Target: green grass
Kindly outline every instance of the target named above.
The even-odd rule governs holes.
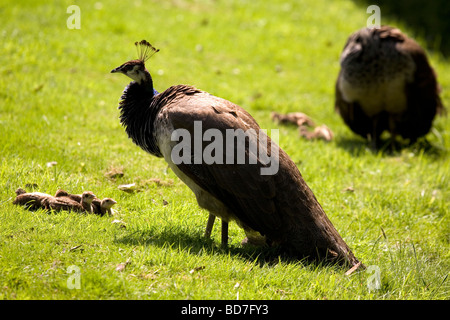
[[[1,26],[0,85],[0,298],[7,299],[425,299],[450,299],[449,182],[450,119],[438,118],[435,122],[435,132],[428,135],[429,148],[422,142],[389,155],[369,151],[365,142],[354,135],[333,111],[334,83],[339,68],[338,59],[348,34],[366,24],[366,8],[349,1],[204,1],[166,1],[119,3],[78,1],[81,11],[81,30],[68,30],[66,8],[73,2],[3,1],[0,7]],[[161,50],[147,64],[159,92],[174,84],[190,84],[236,103],[247,109],[265,129],[278,128],[270,119],[270,110],[307,112],[318,124],[327,123],[337,138],[330,143],[301,140],[294,128],[280,127],[280,145],[294,160],[335,226],[357,256],[368,266],[376,266],[380,269],[381,288],[370,291],[367,284],[373,274],[363,271],[346,277],[338,267],[306,264],[274,258],[262,249],[253,250],[239,246],[244,234],[234,223],[230,227],[229,249],[220,249],[220,228],[217,223],[210,241],[202,237],[208,213],[199,208],[192,193],[167,167],[164,161],[150,156],[131,143],[118,121],[118,100],[128,80],[122,76],[108,74],[110,70],[135,56],[133,42],[145,38]],[[90,189],[100,197],[111,197],[118,201],[116,217],[101,217],[64,212],[53,214],[30,212],[13,205],[14,190],[19,187],[53,194],[59,187],[75,193]],[[429,57],[439,76],[444,104],[450,106],[450,63],[439,52],[430,52]],[[68,289],[70,265],[80,269],[80,289]],[[138,183],[141,192],[129,194],[118,190],[118,184]],[[122,168],[125,176],[113,180],[104,175],[112,168]],[[383,23],[396,25],[411,34],[415,33],[401,22],[384,19]],[[159,186],[152,177],[169,183]],[[56,167],[46,167],[50,161],[57,161]],[[121,272],[115,268],[128,262]],[[123,223],[111,223],[115,218]]]

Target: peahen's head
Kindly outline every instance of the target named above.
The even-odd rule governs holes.
[[[150,81],[151,83],[151,78],[149,73],[145,67],[145,62],[154,54],[160,50],[155,48],[149,43],[145,39],[139,42],[135,42],[138,54],[138,59],[134,60],[131,60],[112,70],[111,73],[122,73],[129,77],[133,80],[140,84]]]

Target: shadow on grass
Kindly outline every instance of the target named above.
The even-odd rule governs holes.
[[[144,230],[136,230],[114,241],[118,243],[133,246],[151,246],[180,248],[178,249],[195,255],[200,252],[207,252],[215,255],[217,254],[226,256],[231,255],[243,260],[254,263],[260,267],[267,266],[273,266],[281,262],[288,263],[295,263],[305,267],[309,265],[315,268],[323,266],[333,266],[340,267],[334,264],[322,261],[303,259],[295,259],[283,253],[279,248],[259,247],[250,245],[245,247],[239,246],[229,245],[225,249],[211,239],[207,239],[202,235],[198,233],[188,233],[181,230],[167,229],[160,231],[149,229]]]
[[[369,143],[366,141],[356,136],[338,136],[340,137],[336,137],[336,145],[341,148],[348,152],[350,155],[355,156],[360,156],[366,153],[366,151],[370,149]]]
[[[370,152],[374,154],[380,153],[384,156],[398,156],[405,151],[409,151],[415,154],[419,154],[423,153],[425,156],[435,160],[448,155],[447,150],[443,147],[430,142],[426,138],[422,138],[411,144],[404,141],[396,141],[394,145],[394,149],[391,148],[391,139],[381,139],[380,146],[376,151],[372,149],[369,142],[357,136],[341,136],[336,139],[336,145],[346,151],[353,156],[358,157]]]

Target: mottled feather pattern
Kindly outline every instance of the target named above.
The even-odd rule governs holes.
[[[341,67],[335,87],[335,108],[342,117],[345,123],[356,133],[366,138],[371,139],[374,146],[385,129],[394,137],[398,135],[413,142],[418,138],[427,134],[431,128],[433,120],[436,114],[443,114],[445,109],[439,96],[439,88],[435,72],[429,63],[424,49],[416,42],[404,34],[398,29],[387,26],[379,28],[363,28],[350,35],[341,55]]]

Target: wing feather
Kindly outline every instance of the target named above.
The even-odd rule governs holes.
[[[237,143],[233,148],[233,163],[224,164],[216,163],[193,163],[194,139],[191,139],[190,163],[177,163],[177,168],[203,190],[226,206],[231,215],[242,227],[246,227],[267,236],[271,242],[280,244],[291,253],[306,256],[322,256],[331,251],[352,264],[358,262],[328,218],[309,187],[303,179],[296,165],[283,150],[267,136],[266,143],[259,144],[263,153],[258,153],[256,163],[237,164]],[[248,138],[251,143],[259,143],[264,134],[259,132],[260,127],[252,117],[242,108],[228,101],[203,92],[177,99],[175,103],[166,105],[159,113],[159,117],[175,129],[187,129],[192,136],[196,136],[194,121],[202,121],[202,133],[209,129],[218,129],[226,138],[226,130],[233,129],[246,131],[251,129],[260,135]],[[272,175],[262,175],[260,170],[270,165],[260,156],[274,156],[272,150],[278,152],[279,171]],[[249,144],[244,144],[247,156],[253,152]],[[211,142],[202,140],[202,151]],[[223,149],[225,157],[226,148],[224,143]]]
[[[278,230],[282,222],[276,212],[276,206],[274,202],[276,195],[276,188],[273,177],[260,174],[260,169],[267,166],[255,155],[257,162],[253,164],[249,163],[250,144],[245,145],[245,164],[238,164],[238,143],[233,145],[233,163],[226,164],[226,143],[231,143],[226,138],[226,130],[232,129],[236,130],[241,129],[244,133],[251,129],[258,134],[260,128],[255,120],[242,108],[226,100],[204,93],[191,99],[185,98],[182,104],[177,104],[165,109],[174,129],[187,129],[193,138],[194,134],[194,121],[202,121],[202,133],[209,129],[218,129],[222,134],[224,143],[222,151],[223,157],[222,163],[198,164],[192,163],[195,155],[191,154],[191,163],[182,163],[178,165],[179,169],[197,183],[201,188],[220,200],[235,214],[237,219],[253,229],[264,234],[270,229]],[[258,143],[258,136],[253,136],[249,143]],[[203,142],[202,150],[211,142]],[[193,139],[191,150],[194,150]]]

